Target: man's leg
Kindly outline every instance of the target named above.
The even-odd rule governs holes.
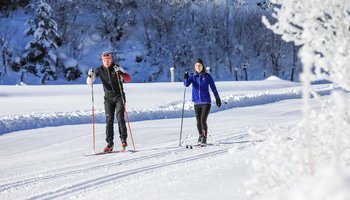
[[[105,99],[104,106],[105,106],[106,124],[106,137],[107,147],[112,147],[114,143],[114,117],[115,109],[116,107],[115,102],[111,101]]]
[[[116,113],[119,129],[120,138],[123,146],[124,145],[127,144],[126,142],[127,140],[127,131],[125,119],[124,110],[124,106],[122,100],[120,99],[121,100],[117,100],[116,107]],[[125,144],[123,144],[124,142]]]

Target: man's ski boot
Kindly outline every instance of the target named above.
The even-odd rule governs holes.
[[[126,139],[121,139],[122,147],[124,151],[128,145]]]
[[[108,152],[112,152],[113,150],[114,145],[112,144],[113,145],[108,145],[105,147],[103,152],[108,153]]]

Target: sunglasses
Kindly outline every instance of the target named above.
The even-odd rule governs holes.
[[[106,52],[105,52],[101,55],[104,56],[112,56],[112,53]]]

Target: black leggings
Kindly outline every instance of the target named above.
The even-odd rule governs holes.
[[[211,104],[196,104],[198,105],[194,105],[195,114],[196,114],[197,125],[198,133],[206,137],[207,135],[208,128],[207,123],[207,119],[210,112],[211,106]]]
[[[105,107],[106,121],[106,142],[110,145],[114,144],[114,117],[116,114],[118,124],[120,139],[122,139],[126,140],[127,136],[127,130],[124,117],[124,106],[122,101],[121,98],[111,100],[105,98],[105,102],[104,103]]]

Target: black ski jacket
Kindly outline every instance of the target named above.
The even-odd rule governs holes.
[[[113,101],[114,100],[120,100],[122,96],[121,96],[122,94],[125,101],[125,95],[123,87],[122,79],[121,78],[122,72],[120,71],[118,72],[119,76],[119,84],[116,73],[113,68],[116,64],[112,63],[112,66],[108,68],[101,66],[95,70],[95,73],[96,77],[100,77],[100,78],[102,82],[105,94],[105,99]]]

